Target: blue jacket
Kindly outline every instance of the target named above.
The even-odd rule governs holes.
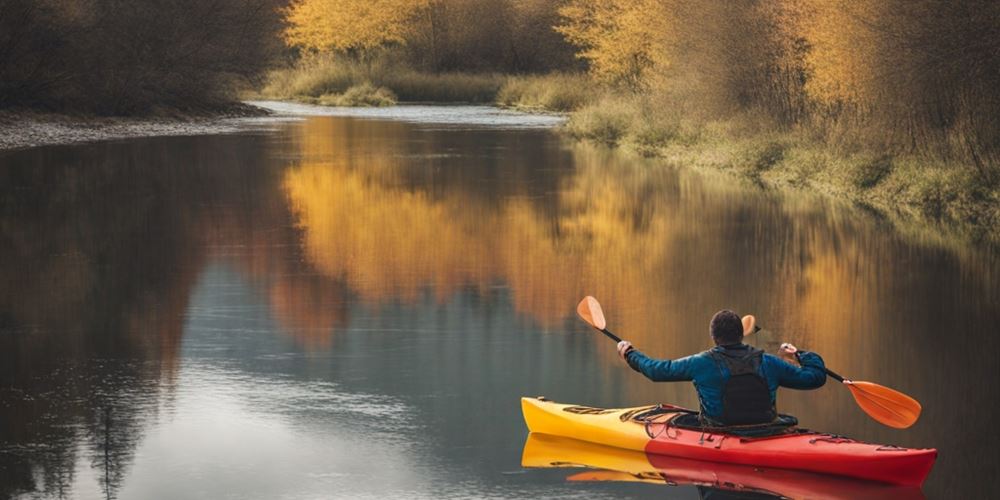
[[[633,348],[626,357],[629,366],[653,381],[693,381],[701,404],[701,412],[711,418],[718,419],[722,416],[722,395],[725,384],[729,377],[729,372],[723,363],[718,363],[708,354],[712,351],[707,351],[675,360],[659,360],[650,358]],[[778,386],[803,390],[820,388],[826,382],[825,366],[821,357],[815,353],[800,351],[800,362],[802,366],[796,366],[776,356],[764,353],[759,372],[766,380],[770,391],[772,404],[775,403]],[[736,346],[718,346],[712,349],[720,352],[724,349],[739,349],[746,350],[749,346],[742,344]]]

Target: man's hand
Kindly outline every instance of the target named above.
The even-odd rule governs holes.
[[[624,360],[629,352],[634,348],[630,342],[624,340],[617,343],[617,348],[619,356]]]
[[[797,362],[798,360],[796,355],[798,350],[795,346],[789,343],[782,343],[779,349],[779,354],[783,357],[792,362]]]

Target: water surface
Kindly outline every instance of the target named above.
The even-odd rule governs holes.
[[[771,351],[784,340],[818,352],[841,374],[898,388],[924,403],[924,417],[909,431],[890,430],[868,419],[836,383],[813,392],[781,391],[778,405],[811,428],[904,446],[940,448],[941,456],[924,490],[932,498],[996,495],[998,390],[997,327],[1000,323],[1000,256],[992,249],[899,233],[884,221],[852,208],[807,196],[781,195],[719,175],[655,166],[595,148],[569,145],[546,127],[556,119],[522,118],[488,109],[437,108],[438,120],[406,108],[352,116],[315,116],[227,135],[153,138],[0,153],[0,497],[34,498],[619,497],[698,498],[695,488],[622,483],[568,483],[566,471],[522,469],[519,461],[526,434],[517,399],[525,394],[596,406],[638,405],[658,401],[697,406],[691,384],[652,384],[622,365],[609,341],[573,318],[574,305],[586,293],[601,299],[612,330],[653,355],[677,357],[709,348],[708,319],[721,307],[754,314],[767,329],[754,343]]]

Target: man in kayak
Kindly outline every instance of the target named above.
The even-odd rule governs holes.
[[[773,422],[777,417],[775,402],[778,386],[804,390],[820,388],[826,381],[825,365],[821,357],[815,353],[799,351],[789,344],[782,345],[782,354],[792,360],[798,352],[798,366],[743,343],[743,327],[740,317],[731,310],[722,310],[714,315],[710,324],[710,334],[717,346],[704,352],[675,360],[659,360],[650,358],[637,350],[626,340],[618,344],[619,355],[635,370],[653,381],[693,381],[700,401],[701,418],[706,425],[717,426],[763,424]]]

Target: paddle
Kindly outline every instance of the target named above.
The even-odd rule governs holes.
[[[889,388],[870,382],[849,380],[828,369],[824,369],[827,375],[845,385],[851,392],[858,406],[876,421],[891,427],[902,429],[912,426],[918,419],[922,409],[920,403],[909,396]],[[621,339],[607,330],[604,314],[598,301],[593,297],[587,296],[578,304],[577,313],[586,322],[616,342],[620,343]],[[744,336],[761,331],[753,315],[743,316]],[[798,359],[798,352],[792,352]]]
[[[603,312],[599,303],[593,296],[585,296],[577,306],[577,312],[580,317],[594,328],[600,331],[617,343],[623,340],[606,329],[606,321]]]
[[[859,407],[875,420],[890,427],[904,429],[913,425],[919,418],[922,408],[919,402],[907,395],[887,387],[867,381],[855,381],[845,378],[829,369],[824,369],[827,375],[845,385],[850,391]],[[783,344],[782,348],[787,345],[794,350],[787,351],[799,360],[799,354],[791,344]],[[746,335],[757,332],[761,328],[757,328]]]
[[[592,296],[585,296],[577,306],[577,312],[580,317],[594,328],[600,331],[617,343],[623,340],[606,329],[606,321],[601,307],[598,301]],[[755,317],[751,315],[747,315],[742,318],[745,336],[761,330],[756,324]]]

